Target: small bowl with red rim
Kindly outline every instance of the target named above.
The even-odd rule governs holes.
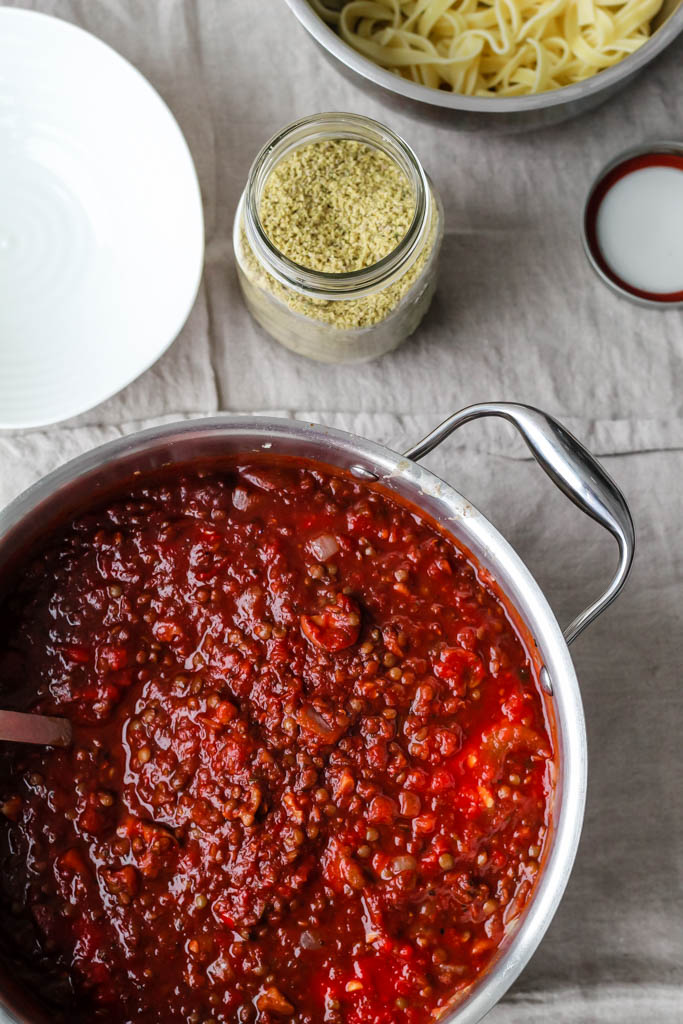
[[[661,309],[683,307],[683,142],[667,141],[648,142],[620,153],[601,170],[590,188],[583,215],[582,236],[587,257],[599,277],[615,292],[642,306]]]

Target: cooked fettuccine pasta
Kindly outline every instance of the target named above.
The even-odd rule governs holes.
[[[661,0],[472,0],[310,0],[314,8],[355,49],[378,64],[419,84],[474,96],[518,96],[555,89],[586,79],[638,49],[650,36],[650,23],[661,7]]]

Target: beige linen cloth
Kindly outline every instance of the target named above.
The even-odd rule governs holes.
[[[404,450],[451,411],[470,402],[491,399],[525,401],[548,409],[600,454],[630,500],[638,532],[639,549],[631,581],[616,605],[576,643],[573,653],[585,703],[590,751],[589,797],[582,843],[567,893],[546,938],[518,982],[487,1019],[499,1024],[683,1024],[683,642],[683,316],[643,310],[611,294],[593,275],[581,251],[578,220],[592,176],[619,150],[648,138],[683,137],[683,41],[673,47],[622,95],[592,114],[544,132],[500,139],[440,129],[396,115],[338,76],[279,0],[24,0],[18,4],[66,18],[97,34],[131,60],[155,85],[177,116],[195,158],[204,197],[207,234],[206,272],[195,308],[178,341],[152,369],[112,400],[60,427],[23,433],[0,432],[0,504],[4,504],[34,479],[81,451],[149,423],[224,410],[273,413],[330,423]],[[383,119],[413,144],[444,198],[447,222],[439,292],[428,318],[414,339],[389,357],[361,368],[317,366],[280,348],[249,320],[238,293],[231,244],[232,217],[253,156],[270,134],[298,116],[321,110],[351,110]],[[616,558],[610,539],[558,494],[503,426],[489,423],[468,426],[430,457],[429,464],[487,513],[523,556],[564,623],[600,591]]]

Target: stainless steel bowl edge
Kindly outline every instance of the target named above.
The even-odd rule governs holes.
[[[683,0],[665,0],[665,18],[651,37],[642,47],[613,66],[582,82],[556,90],[523,97],[499,98],[471,97],[429,88],[409,81],[379,66],[357,52],[342,39],[318,15],[307,0],[284,0],[299,22],[318,44],[332,64],[353,84],[400,113],[456,129],[505,134],[547,127],[590,111],[624,88],[640,71],[666,49],[683,30]]]
[[[583,822],[587,772],[585,724],[577,679],[567,645],[548,602],[523,562],[492,524],[460,493],[420,465],[383,446],[339,430],[287,420],[256,417],[222,416],[167,424],[110,442],[73,460],[31,486],[0,513],[0,580],[16,555],[37,543],[53,523],[98,500],[138,471],[143,473],[168,465],[251,452],[285,454],[317,459],[347,469],[360,466],[374,474],[384,485],[426,511],[470,551],[477,561],[490,572],[518,615],[530,639],[531,656],[548,671],[554,695],[546,698],[555,724],[558,763],[550,847],[532,897],[513,932],[506,938],[494,963],[466,997],[444,1016],[441,1024],[476,1024],[500,999],[530,959],[555,914],[571,872]],[[42,1024],[48,1019],[38,1010],[27,1009],[25,994],[19,996],[6,967],[4,981],[0,976],[0,1005],[23,1024]]]

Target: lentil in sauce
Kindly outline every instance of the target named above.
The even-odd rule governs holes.
[[[301,460],[252,460],[203,471],[181,470],[133,483],[121,498],[71,521],[23,571],[0,617],[0,678],[8,688],[32,685],[35,710],[69,717],[75,738],[69,750],[12,747],[2,772],[2,928],[52,993],[53,1020],[206,1024],[426,1024],[478,979],[530,895],[547,836],[553,779],[552,743],[534,667],[510,617],[485,572],[417,509],[337,470]]]

